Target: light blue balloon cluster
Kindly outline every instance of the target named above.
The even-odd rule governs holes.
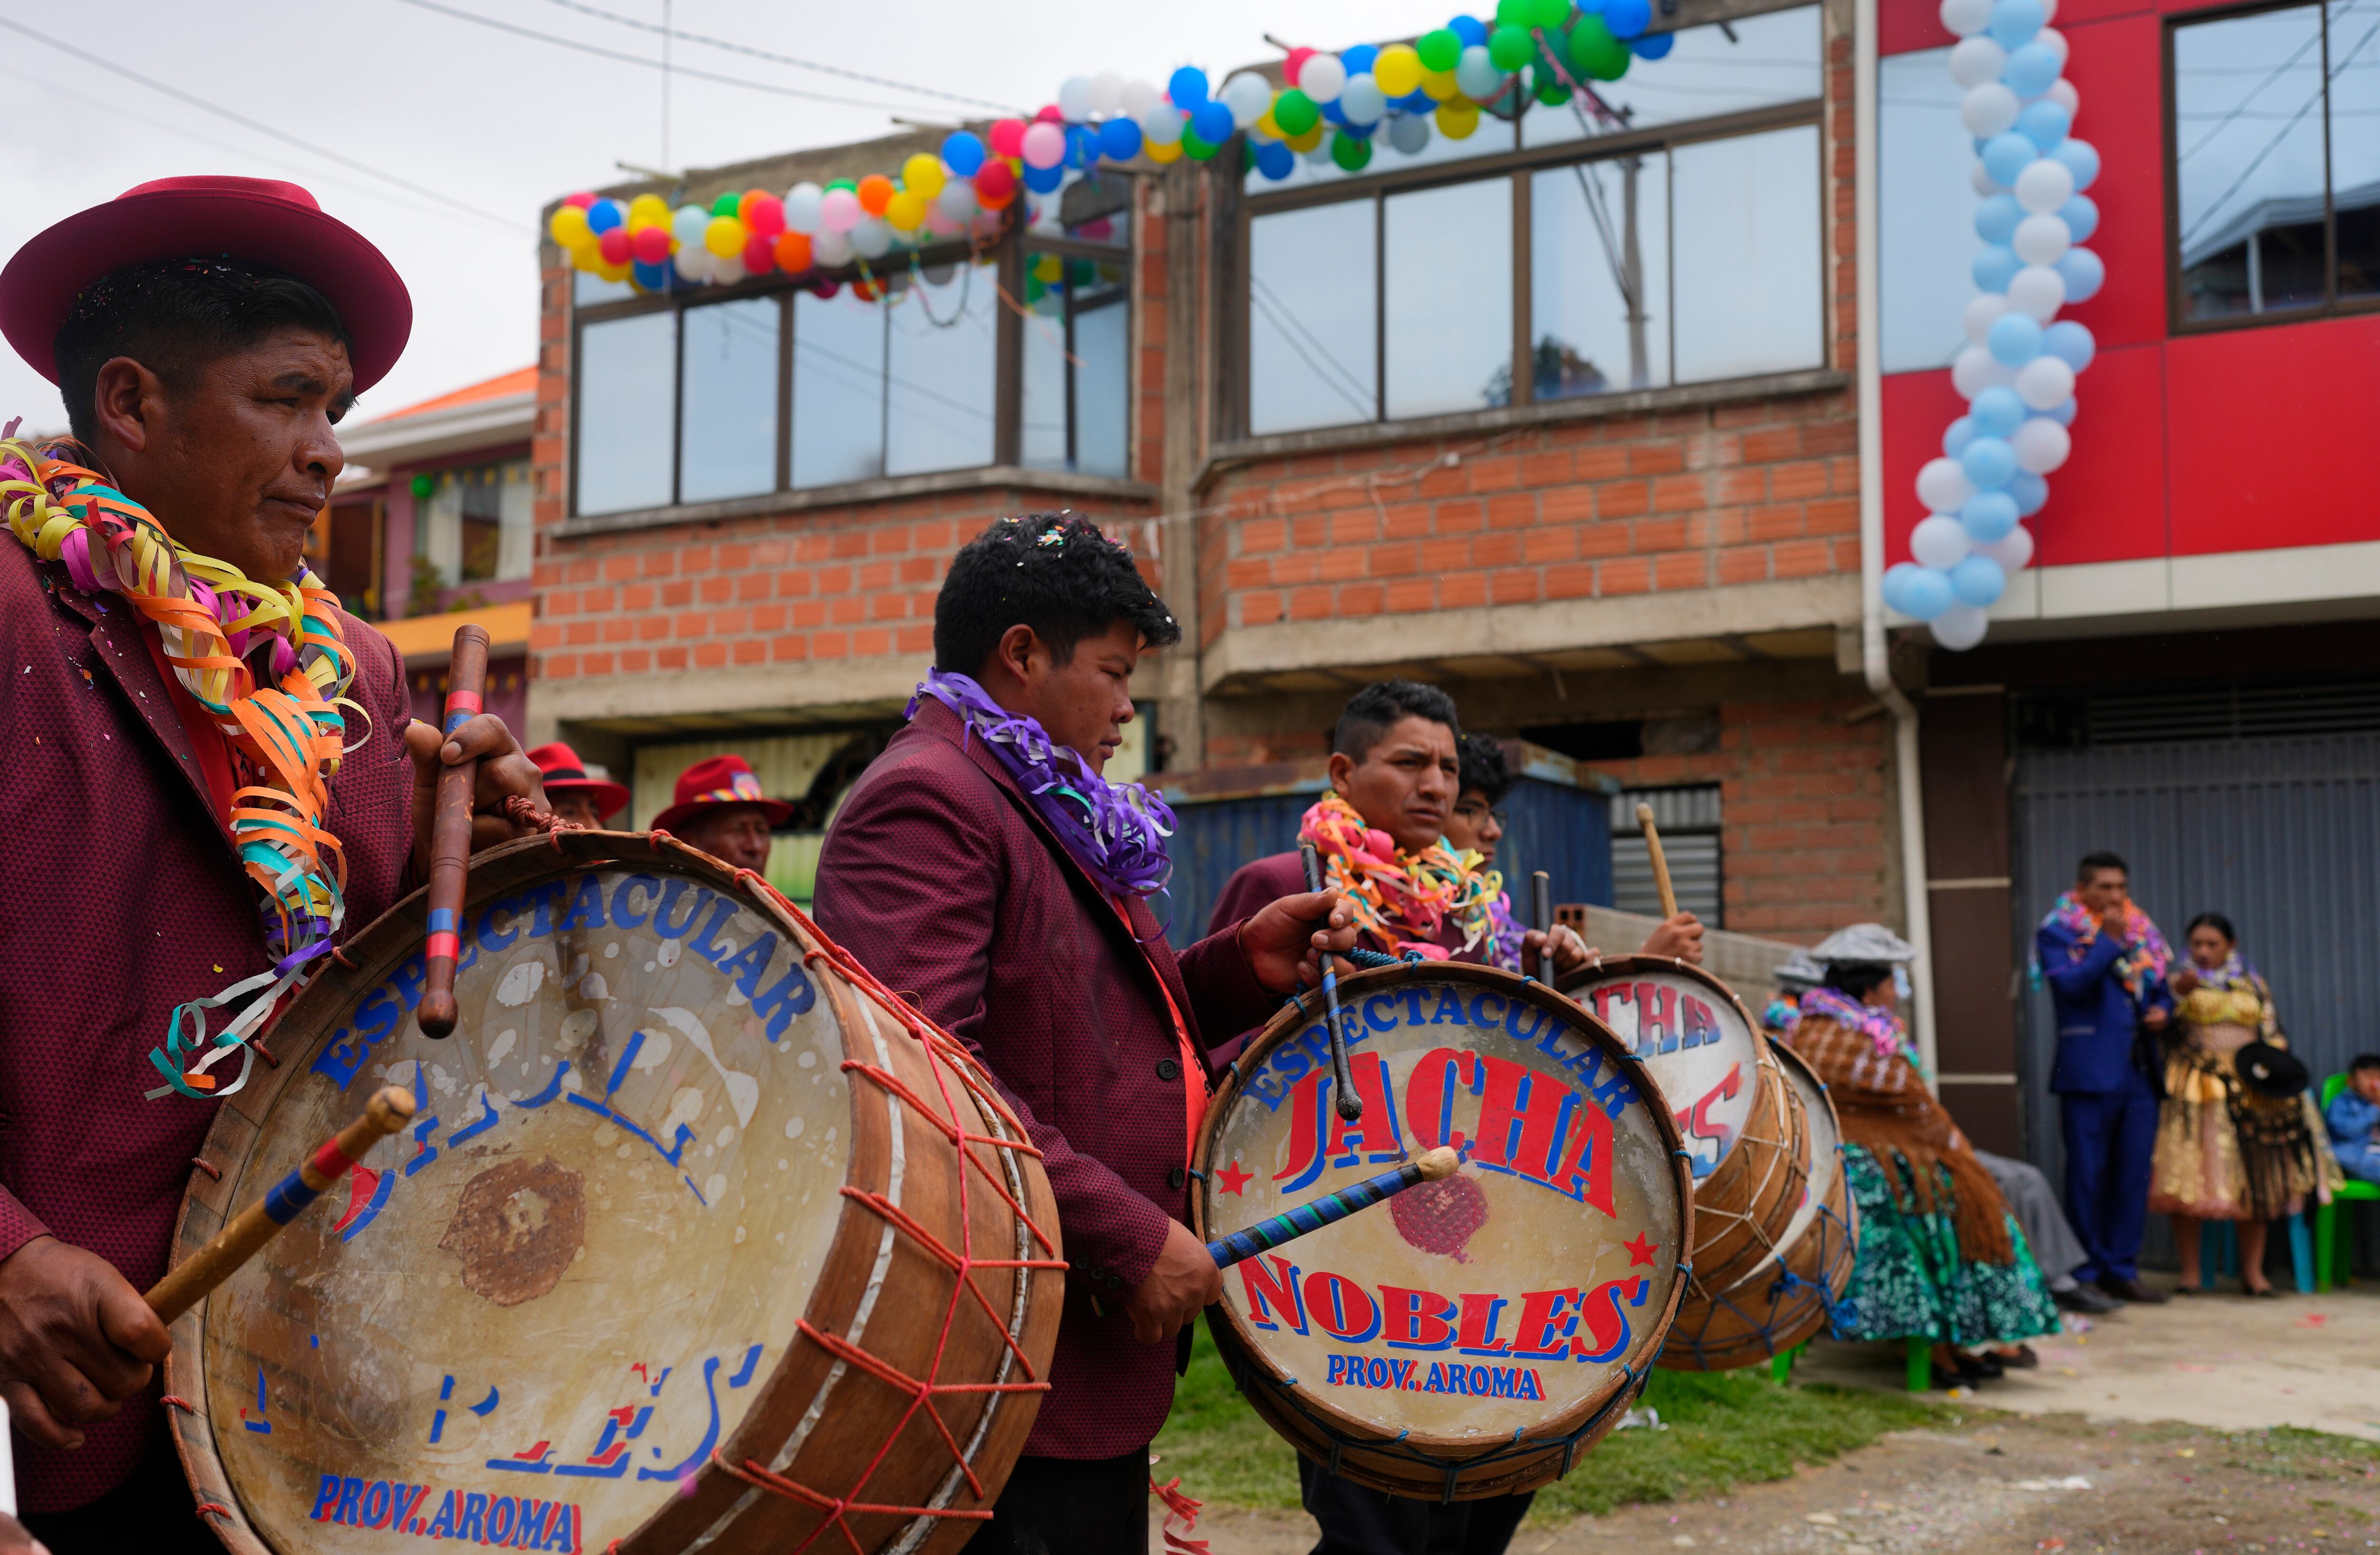
[[[2097,178],[2101,161],[2095,148],[2070,134],[2080,96],[2063,75],[2068,45],[2048,24],[2057,0],[1940,0],[1941,20],[1961,41],[1951,51],[1949,73],[1964,92],[1959,113],[1978,155],[1972,180],[1981,199],[1973,226],[1985,247],[1972,267],[1980,295],[1966,307],[1963,324],[1970,342],[1953,363],[1952,381],[1970,408],[1946,428],[1940,456],[1921,469],[1916,489],[1929,514],[1911,532],[1912,561],[1895,565],[1881,578],[1885,604],[1904,615],[1930,623],[1937,644],[1953,650],[1971,648],[1985,635],[1987,611],[2033,555],[2033,537],[2022,522],[2048,501],[2047,480],[2070,456],[2075,378],[2094,358],[2096,344],[2086,325],[2056,317],[2061,308],[2094,297],[2105,283],[2105,264],[2083,244],[2099,227],[2099,207],[2084,192]]]

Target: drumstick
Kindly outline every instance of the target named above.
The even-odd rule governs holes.
[[[1653,807],[1640,801],[1636,807],[1636,817],[1647,844],[1650,861],[1661,902],[1663,920],[1675,917],[1679,912],[1675,893],[1656,823]]]
[[[416,1112],[414,1098],[402,1087],[387,1087],[373,1095],[363,1114],[325,1142],[263,1197],[240,1212],[204,1247],[174,1268],[143,1298],[162,1320],[169,1324],[223,1282],[319,1196],[362,1159],[380,1138],[397,1133]]]
[[[440,770],[433,813],[427,902],[427,973],[417,1018],[424,1036],[442,1039],[451,1035],[459,1014],[452,986],[459,950],[459,925],[465,902],[477,765],[476,759],[469,759]],[[481,711],[489,639],[483,628],[468,623],[455,628],[442,735],[451,737],[463,723]]]
[[[1462,1164],[1460,1154],[1451,1147],[1441,1146],[1395,1168],[1293,1208],[1248,1228],[1208,1244],[1208,1250],[1219,1268],[1227,1268],[1366,1209],[1425,1181],[1437,1181],[1451,1175]]]
[[[1330,1050],[1332,1062],[1336,1110],[1341,1119],[1349,1123],[1360,1119],[1364,1104],[1354,1089],[1342,1027],[1335,968],[1335,957],[1326,953],[1320,958]],[[1300,853],[1307,892],[1319,894],[1324,888],[1318,855],[1313,843],[1301,841]]]
[[[1554,982],[1556,974],[1552,941],[1553,930],[1550,880],[1548,871],[1538,870],[1532,874],[1532,902],[1535,925],[1545,936],[1539,954],[1538,979],[1549,986]]]

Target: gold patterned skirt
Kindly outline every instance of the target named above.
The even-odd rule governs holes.
[[[2240,1084],[2232,1056],[2257,1037],[2245,1027],[2191,1027],[2186,1039],[2168,1055],[2148,1205],[2149,1210],[2203,1220],[2272,1220],[2296,1213],[2329,1175],[2318,1127],[2312,1126],[2306,1099],[2276,1099],[2259,1096]]]

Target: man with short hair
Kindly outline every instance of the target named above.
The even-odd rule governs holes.
[[[983,1059],[1039,1149],[1059,1209],[1070,1272],[1048,1392],[991,1522],[966,1546],[972,1555],[1109,1555],[1148,1548],[1148,1444],[1166,1417],[1196,1313],[1221,1295],[1220,1271],[1187,1224],[1190,1153],[1208,1095],[1204,1032],[1243,1031],[1318,974],[1316,948],[1348,949],[1354,937],[1346,908],[1329,893],[1270,901],[1175,957],[1146,899],[1166,884],[1171,812],[1138,784],[1111,784],[1102,773],[1134,712],[1128,682],[1143,652],[1178,641],[1180,630],[1125,552],[1086,519],[1063,513],[1002,519],[959,552],[935,603],[934,668],[910,705],[911,720],[852,787],[826,840],[817,876],[817,921],[887,986],[904,990]]]
[[[13,739],[0,801],[18,821],[1,835],[0,982],[0,1386],[18,1437],[16,1472],[25,1523],[57,1555],[219,1550],[174,1459],[154,1374],[171,1342],[140,1294],[164,1272],[176,1208],[220,1099],[243,1084],[258,1031],[277,1002],[352,929],[372,921],[424,877],[434,787],[443,766],[479,757],[474,844],[512,837],[502,800],[540,796],[537,774],[496,718],[475,716],[447,732],[413,723],[400,657],[304,568],[301,547],[344,463],[333,424],[396,360],[410,326],[406,289],[383,256],[293,185],[249,178],[176,178],[143,186],[37,235],[0,271],[0,331],[33,368],[60,385],[77,446],[0,443],[14,524],[0,543],[0,724]],[[206,1013],[207,1045],[194,1051],[172,1017],[196,1004]]]
[[[547,800],[558,819],[591,829],[600,829],[628,805],[630,794],[626,786],[603,776],[593,776],[573,748],[567,743],[552,742],[527,752],[528,758],[539,770]]]
[[[1506,818],[1502,806],[1514,782],[1500,742],[1484,735],[1464,735],[1459,744],[1458,793],[1442,828],[1446,843],[1459,854],[1469,852],[1479,856],[1478,869],[1493,869],[1498,845],[1504,832]]]
[[[2145,1224],[2160,1099],[2136,1047],[2143,1032],[2161,1032],[2170,1019],[2174,1002],[2164,979],[2172,954],[2155,926],[2130,899],[2128,869],[2120,856],[2103,850],[2079,861],[2075,888],[2060,896],[2036,929],[2035,964],[2052,991],[2057,1034],[2051,1088],[2059,1098],[2065,1156],[2067,1216],[2089,1257],[2073,1274],[2123,1301],[2158,1303],[2169,1297],[2141,1283],[2137,1263]]]
[[[735,868],[765,875],[775,829],[785,824],[795,812],[792,804],[768,798],[758,778],[743,757],[730,753],[707,759],[689,765],[676,780],[673,805],[655,818],[652,830],[663,831]]]

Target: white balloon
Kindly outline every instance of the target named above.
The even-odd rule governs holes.
[[[744,264],[741,253],[723,256],[710,253],[706,249],[711,267],[711,280],[722,285],[731,285],[746,279],[748,273]]]
[[[1976,195],[1985,198],[2006,191],[2005,188],[1993,178],[1979,157],[1971,165],[1971,184]]]
[[[1952,49],[1949,63],[1949,73],[1955,83],[1962,89],[1970,89],[1998,80],[2008,60],[2008,50],[1990,36],[1979,33],[1964,39]]]
[[[2028,265],[2021,268],[2011,281],[2007,294],[2013,307],[2043,323],[2049,322],[2065,301],[2066,291],[2064,278],[2056,269],[2047,266]]]
[[[1506,77],[1495,65],[1485,44],[1474,44],[1463,49],[1455,69],[1456,86],[1462,93],[1475,102],[1484,102],[1493,97],[1503,86]]]
[[[1181,112],[1169,103],[1158,102],[1146,108],[1138,117],[1145,140],[1155,144],[1167,145],[1175,144],[1180,140],[1185,120]]]
[[[1137,120],[1152,106],[1160,101],[1160,91],[1148,81],[1135,78],[1123,82],[1119,92],[1119,111]]]
[[[1969,302],[1963,313],[1962,323],[1967,337],[1977,346],[1986,346],[1990,326],[2011,309],[2011,305],[2005,294],[1981,293]]]
[[[2044,94],[2045,99],[2058,103],[2068,110],[2070,120],[2080,113],[2080,98],[2079,91],[2070,80],[2062,77]]]
[[[1965,558],[1973,547],[1966,529],[1957,517],[1947,514],[1935,514],[1923,520],[1912,528],[1910,539],[1912,555],[1920,565],[1946,571]]]
[[[1406,114],[1392,119],[1388,131],[1388,139],[1394,149],[1408,155],[1419,154],[1430,142],[1429,120],[1426,116],[1415,114]]]
[[[2007,536],[1987,545],[1973,546],[1974,553],[1984,555],[1999,565],[2004,572],[2011,576],[2029,565],[2034,547],[2033,535],[2023,524],[2020,523]]]
[[[2018,203],[2030,213],[2055,212],[2064,205],[2075,193],[2073,172],[2063,162],[2046,156],[2034,158],[2020,174],[2013,188]]]
[[[2071,242],[2071,232],[2063,219],[2053,212],[2031,214],[2020,222],[2013,237],[2012,246],[2018,257],[2029,264],[2041,265],[2052,264],[2066,252]]]
[[[687,249],[699,249],[703,247],[705,233],[710,219],[710,212],[701,206],[688,205],[678,209],[672,217],[672,229],[682,252]]]
[[[2075,376],[2072,369],[2061,359],[2045,354],[2028,362],[2015,372],[2014,386],[2019,397],[2032,409],[2048,411],[2064,402],[2073,392]]]
[[[848,234],[822,228],[812,238],[811,246],[813,261],[821,267],[834,267],[848,263],[854,255]]]
[[[2032,41],[2050,49],[2057,55],[2062,67],[2069,58],[2069,43],[2063,33],[2049,26],[2044,26],[2035,34]]]
[[[1334,160],[1329,138],[1324,138],[1300,154],[1306,163],[1319,166],[1330,164]]]
[[[1974,489],[1960,461],[1946,457],[1939,457],[1929,461],[1920,469],[1916,484],[1917,495],[1932,514],[1947,514],[1955,511],[1974,494]]]
[[[698,244],[681,246],[674,257],[673,262],[680,277],[690,283],[699,283],[709,279],[709,251]]]
[[[1118,113],[1122,106],[1121,97],[1123,84],[1121,76],[1113,72],[1103,72],[1091,78],[1089,88],[1089,103],[1092,115],[1099,117],[1107,117]]]
[[[939,200],[928,205],[923,220],[924,230],[932,236],[943,237],[955,237],[965,231],[964,217],[953,218],[941,206]],[[938,285],[947,279],[947,274],[941,280],[935,280],[930,269],[927,277]],[[950,266],[940,266],[932,268],[948,271]]]
[[[2044,26],[2055,19],[2058,10],[2058,0],[2041,0]]]
[[[979,207],[974,184],[966,178],[950,178],[936,197],[935,206],[946,217],[954,222],[964,222],[974,215]]]
[[[2005,132],[2014,125],[2022,105],[2014,91],[2002,83],[1991,81],[1967,91],[1961,105],[1961,120],[1969,134],[1978,139],[1986,140]]]
[[[784,197],[783,204],[786,227],[790,230],[807,235],[814,234],[818,230],[820,206],[823,197],[821,188],[814,182],[806,181],[793,186]],[[953,183],[965,181],[953,179]]]
[[[1961,352],[1953,365],[1953,383],[1958,394],[1971,401],[1989,387],[2013,383],[2016,371],[2000,362],[1986,347],[1971,346]]]
[[[1063,119],[1068,123],[1078,124],[1087,121],[1091,115],[1092,83],[1089,78],[1077,76],[1068,79],[1062,83],[1057,97],[1057,104]]]
[[[1297,83],[1298,88],[1318,103],[1336,101],[1346,83],[1348,73],[1341,57],[1331,54],[1318,54],[1309,56],[1301,67]]]
[[[1953,651],[1963,651],[1976,646],[1985,636],[1988,626],[1988,616],[1982,608],[1955,602],[1928,624],[1937,647]]]
[[[1256,124],[1271,105],[1273,89],[1267,79],[1252,71],[1244,71],[1226,81],[1218,96],[1231,110],[1237,128],[1244,130]]]
[[[1366,71],[1350,77],[1340,96],[1341,111],[1350,124],[1361,127],[1376,124],[1386,112],[1386,96],[1371,74]]]
[[[876,259],[885,253],[891,246],[892,228],[880,217],[864,216],[852,228],[847,236],[852,249],[862,257]]]
[[[2058,469],[2068,460],[2071,451],[2071,437],[2063,425],[2046,417],[2030,417],[2022,423],[2010,440],[2015,449],[2019,467],[2033,473],[2046,475]]]
[[[1945,28],[1955,35],[1964,37],[1981,31],[1989,22],[1993,9],[1993,0],[1941,0],[1939,18]]]

